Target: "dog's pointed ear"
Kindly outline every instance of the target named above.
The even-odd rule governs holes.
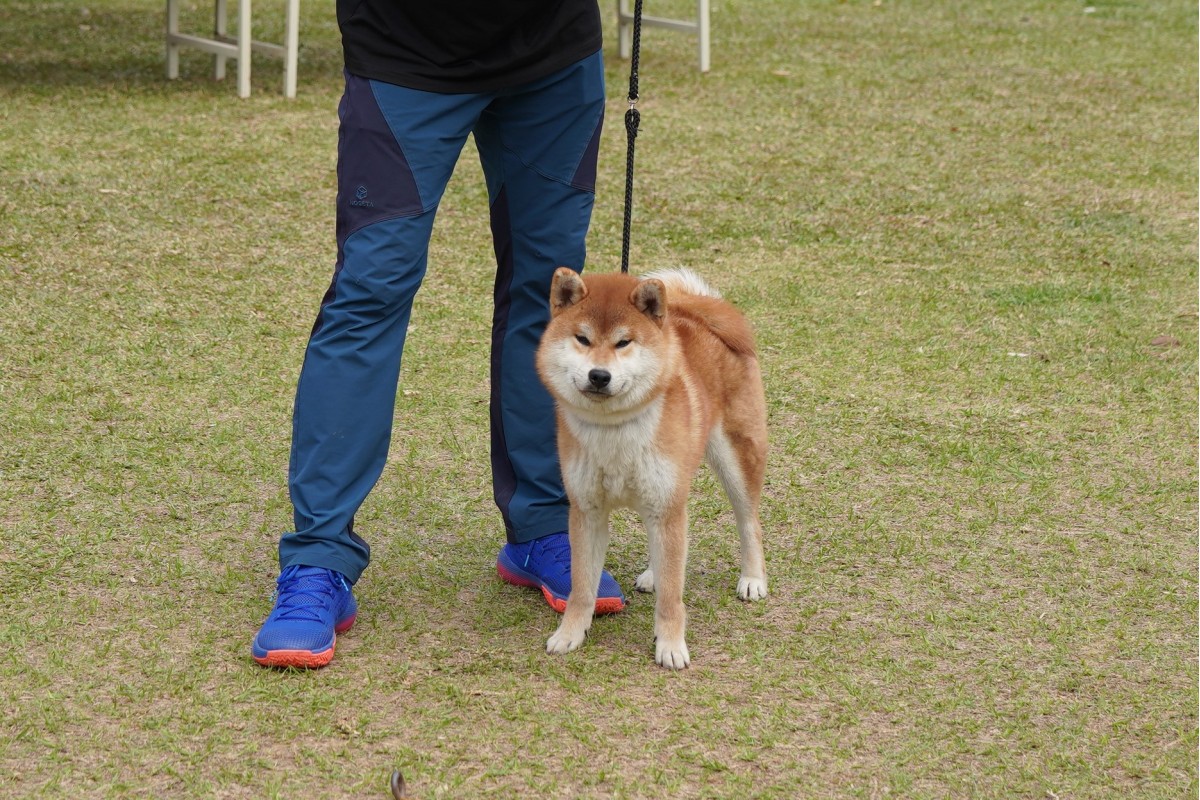
[[[647,316],[659,327],[663,325],[667,309],[666,287],[661,280],[651,278],[640,281],[631,293],[630,300],[634,307]]]
[[[559,267],[553,275],[550,296],[551,316],[556,316],[569,307],[579,302],[587,296],[588,290],[580,275],[567,267]]]

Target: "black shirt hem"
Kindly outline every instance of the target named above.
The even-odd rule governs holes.
[[[354,75],[422,91],[451,94],[486,92],[513,88],[543,78],[595,54],[601,49],[602,41],[598,38],[556,54],[554,58],[547,58],[526,67],[509,71],[490,79],[476,78],[457,80],[436,80],[428,77],[357,62],[347,54],[345,61],[345,70]]]

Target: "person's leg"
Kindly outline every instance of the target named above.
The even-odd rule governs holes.
[[[569,588],[569,555],[564,534],[568,519],[568,505],[558,465],[552,399],[537,378],[534,362],[536,348],[549,318],[549,286],[556,267],[584,268],[587,232],[594,201],[597,156],[604,109],[603,64],[599,53],[543,80],[500,94],[484,111],[474,133],[488,185],[497,269],[492,339],[491,388],[492,469],[495,500],[504,520],[508,542],[497,563],[501,575],[510,582],[539,586],[552,606],[562,610]],[[618,585],[606,574],[598,611],[617,611],[625,606]]]
[[[303,564],[334,569],[355,583],[368,562],[370,549],[353,531],[353,516],[382,472],[390,442],[398,374],[413,299],[424,275],[434,215],[461,149],[487,98],[474,95],[441,95],[348,76],[346,94],[340,112],[337,218],[338,259],[332,283],[325,296],[307,349],[296,396],[289,484],[295,511],[295,530],[280,541],[280,565]]]
[[[491,386],[492,467],[495,499],[503,517],[509,542],[525,542],[566,528],[568,507],[559,472],[554,434],[552,399],[535,375],[534,354],[549,317],[549,286],[554,270],[561,265],[582,270],[586,254],[585,242],[594,200],[596,161],[604,107],[603,69],[599,54],[543,80],[494,99],[481,117],[474,134],[489,187],[492,231],[497,263],[492,341]]]
[[[282,537],[279,547],[281,573],[276,608],[254,642],[255,659],[271,665],[315,666],[313,654],[332,659],[334,629],[346,630],[354,619],[343,599],[369,562],[369,545],[353,531],[353,517],[382,472],[390,441],[400,363],[413,300],[423,277],[435,211],[465,140],[488,98],[475,95],[442,95],[405,89],[348,75],[340,109],[336,267],[308,344],[296,394],[289,485],[294,508],[295,531]]]

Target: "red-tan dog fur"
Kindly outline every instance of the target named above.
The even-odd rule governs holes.
[[[538,375],[556,400],[557,440],[564,483],[570,502],[569,532],[572,587],[560,625],[547,642],[547,653],[565,653],[580,647],[590,626],[609,539],[609,519],[614,508],[629,507],[640,515],[649,535],[649,567],[636,581],[637,590],[656,593],[655,621],[656,663],[670,669],[683,669],[691,663],[685,639],[686,612],[682,601],[687,551],[687,499],[692,481],[703,459],[714,469],[732,503],[740,537],[742,565],[736,593],[745,601],[765,598],[767,585],[758,512],[767,447],[765,398],[752,333],[744,317],[689,270],[669,270],[638,278],[618,273],[584,277],[562,267],[553,276],[550,301],[552,317],[537,352]]]

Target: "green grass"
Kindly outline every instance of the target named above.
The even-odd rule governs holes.
[[[742,307],[758,329],[773,437],[764,520],[772,597],[752,607],[735,600],[737,543],[727,506],[707,471],[695,483],[688,593],[692,669],[669,675],[653,666],[651,601],[636,596],[626,614],[598,620],[584,649],[560,659],[541,652],[557,620],[537,596],[499,583],[492,564],[503,534],[491,500],[487,453],[487,369],[492,261],[481,172],[469,147],[444,201],[405,359],[390,464],[357,521],[375,560],[357,588],[363,614],[330,668],[309,674],[264,672],[249,660],[249,641],[268,609],[278,536],[291,524],[285,485],[292,393],[309,328],[332,268],[334,168],[341,58],[331,2],[303,3],[300,97],[283,100],[279,62],[256,57],[252,98],[208,78],[209,58],[185,52],[181,81],[164,81],[161,5],[103,0],[86,4],[0,2],[0,775],[0,797],[384,797],[394,768],[418,797],[1176,798],[1197,795],[1197,15],[1194,3],[716,0],[714,71],[698,75],[690,38],[649,28],[644,34],[633,267],[692,266]],[[615,270],[620,252],[625,66],[608,19],[609,107],[589,268]],[[645,562],[645,541],[633,517],[620,517],[608,565],[628,590]],[[262,39],[281,36],[281,2],[256,2]],[[211,8],[200,2],[185,10],[185,25],[202,30]],[[684,16],[687,1],[649,3],[648,13]]]

